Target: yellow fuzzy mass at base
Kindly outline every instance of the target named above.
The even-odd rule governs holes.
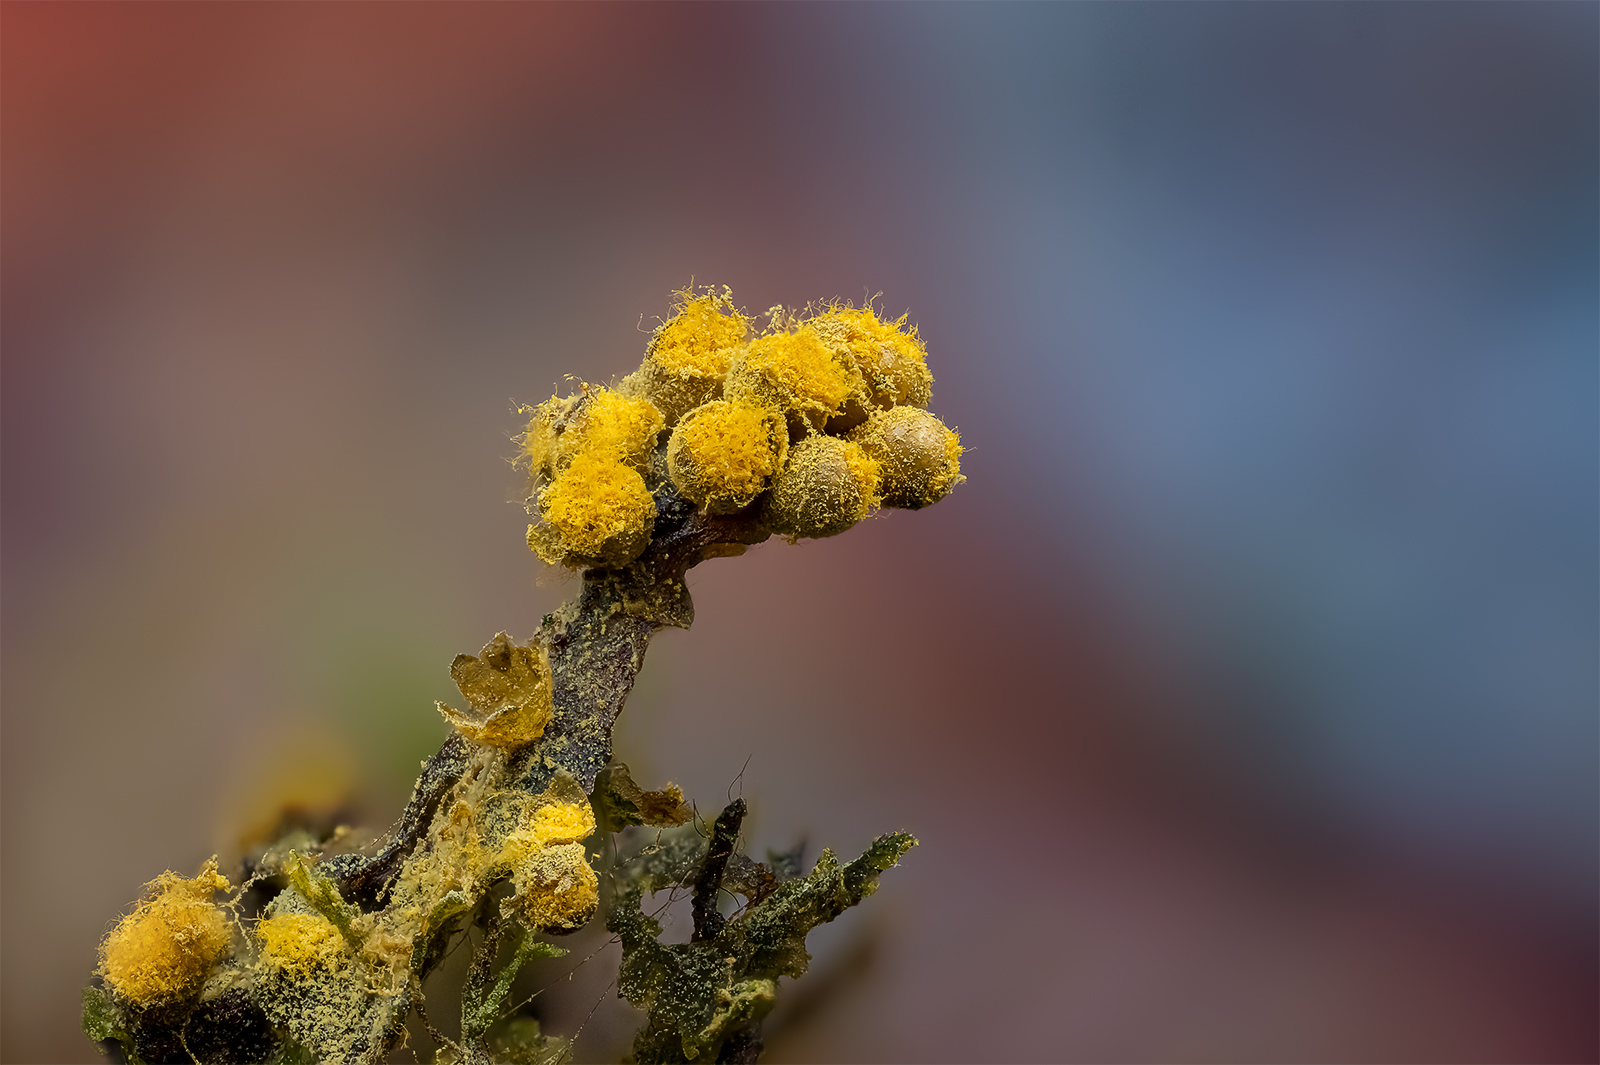
[[[340,968],[346,957],[344,939],[336,926],[321,914],[285,913],[268,917],[259,922],[255,931],[260,940],[263,960],[275,968],[304,975],[318,969],[329,970]]]
[[[932,377],[927,368],[924,346],[913,327],[907,328],[905,315],[891,321],[884,321],[872,307],[855,308],[834,304],[807,322],[827,343],[847,351],[869,387],[874,404],[885,408],[897,405],[926,406],[931,398]]]
[[[570,553],[606,559],[615,565],[628,561],[645,547],[657,513],[653,498],[639,472],[613,459],[581,454],[538,496],[541,513]]]
[[[720,377],[726,374],[747,331],[746,319],[733,310],[730,293],[717,294],[711,293],[696,297],[686,290],[679,293],[680,304],[676,314],[655,332],[646,356],[668,372],[689,376],[708,378]]]
[[[167,872],[147,886],[148,898],[109,933],[100,946],[101,972],[113,992],[139,1006],[149,1006],[182,998],[197,991],[214,965],[227,953],[231,942],[231,926],[226,913],[211,901],[214,891],[229,889],[229,882],[217,872],[217,860],[213,857],[192,880]]]
[[[519,911],[532,928],[567,929],[581,926],[593,915],[598,906],[598,878],[586,859],[584,846],[579,842],[548,847],[536,853],[517,867],[513,880],[517,893],[508,903]]]

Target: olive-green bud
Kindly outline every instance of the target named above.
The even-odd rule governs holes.
[[[858,444],[815,433],[790,447],[788,464],[778,476],[762,511],[762,521],[774,531],[793,537],[821,538],[842,533],[866,516],[871,507],[877,504],[880,476],[877,463]]]
[[[957,434],[929,412],[915,407],[896,407],[874,414],[847,438],[859,444],[879,464],[882,478],[882,506],[917,509],[935,503],[965,479],[960,473],[961,446]]]

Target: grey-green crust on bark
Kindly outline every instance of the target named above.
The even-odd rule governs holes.
[[[732,1060],[752,1048],[759,1053],[759,1022],[774,1005],[780,977],[799,978],[810,964],[804,941],[811,929],[838,916],[876,891],[878,877],[917,843],[909,833],[892,833],[877,838],[860,857],[842,867],[831,850],[824,850],[809,874],[781,882],[764,897],[752,897],[749,880],[706,885],[701,878],[714,854],[692,825],[668,831],[620,866],[616,898],[606,926],[620,938],[624,952],[618,992],[649,1014],[633,1046],[633,1060],[640,1063]],[[681,944],[662,944],[660,923],[642,911],[644,893],[690,886],[701,892],[709,886],[745,895],[748,905],[710,937]]]

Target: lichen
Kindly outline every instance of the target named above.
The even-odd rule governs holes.
[[[735,556],[773,536],[815,537],[839,534],[879,505],[928,506],[961,482],[959,439],[926,411],[928,377],[916,331],[867,309],[830,304],[809,316],[775,306],[757,338],[727,289],[678,292],[674,313],[653,335],[640,368],[611,388],[586,385],[531,408],[518,459],[528,471],[529,544],[545,561],[581,571],[581,589],[524,643],[501,631],[475,655],[458,655],[449,669],[465,704],[439,707],[452,732],[423,768],[399,822],[370,843],[329,817],[258,813],[239,877],[240,889],[221,907],[211,895],[230,886],[211,861],[193,880],[165,873],[104,940],[96,983],[84,992],[84,1031],[125,1060],[375,1064],[391,1054],[415,1012],[435,1043],[435,1062],[547,1061],[569,1047],[504,1007],[516,975],[536,959],[564,953],[545,939],[584,927],[601,905],[603,879],[616,901],[607,922],[625,947],[619,990],[649,1014],[635,1045],[635,1060],[756,1060],[761,1018],[773,1007],[782,980],[804,973],[806,932],[864,898],[914,840],[888,835],[846,867],[827,852],[801,877],[798,851],[759,864],[738,850],[743,800],[729,804],[704,840],[693,807],[674,784],[646,791],[613,756],[612,733],[655,631],[694,621],[686,571],[707,559]],[[480,930],[461,992],[460,1039],[438,1033],[425,1011],[424,981],[469,928]],[[663,945],[639,901],[650,890],[693,887],[694,936],[689,944]],[[640,825],[657,830],[648,845],[618,858],[612,837]],[[745,901],[730,918],[717,905],[729,891]]]
[[[718,874],[707,883],[706,870],[718,833],[709,844],[690,828],[665,833],[619,866],[617,901],[607,919],[607,928],[619,937],[624,951],[618,992],[648,1014],[631,1050],[634,1062],[728,1061],[730,1041],[750,1038],[747,1031],[773,1006],[780,977],[800,978],[809,966],[806,937],[816,925],[828,922],[875,892],[879,875],[894,865],[917,842],[910,834],[894,833],[877,838],[859,858],[842,867],[830,850],[823,851],[809,874],[780,883],[764,897],[751,897],[748,887]],[[660,924],[642,910],[645,893],[691,886],[714,895],[720,888],[745,895],[746,905],[734,918],[720,922],[714,931],[698,924],[690,943],[662,944]],[[743,802],[724,811],[716,826],[736,837]]]
[[[451,675],[472,711],[470,715],[437,702],[440,713],[473,743],[512,749],[533,742],[542,735],[552,715],[551,674],[547,648],[542,645],[530,647],[514,645],[504,631],[483,647],[479,657],[458,654],[451,667]]]

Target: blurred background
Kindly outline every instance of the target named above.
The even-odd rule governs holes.
[[[524,548],[513,405],[632,370],[674,287],[726,282],[745,308],[874,295],[919,325],[936,378],[933,409],[964,434],[968,483],[932,510],[888,513],[832,541],[768,545],[693,572],[698,624],[657,638],[617,739],[644,786],[675,780],[707,810],[743,790],[753,851],[806,839],[853,855],[877,832],[909,828],[923,841],[868,904],[813,934],[814,967],[770,1021],[767,1061],[1593,1061],[1597,1053],[1597,223],[1600,9],[1591,4],[880,6],[6,4],[0,11],[3,106],[3,1058],[21,1063],[89,1060],[76,1018],[98,939],[149,878],[223,850],[277,788],[350,790],[370,824],[387,825],[444,728],[430,704],[453,695],[447,664],[504,629],[524,639],[574,587]],[[617,959],[600,934],[539,975],[549,983],[601,948],[538,1007],[586,1060],[616,1059],[637,1018],[607,990]]]

